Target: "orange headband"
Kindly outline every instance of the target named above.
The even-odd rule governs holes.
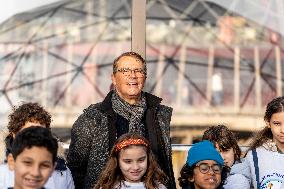
[[[130,139],[125,140],[117,144],[116,143],[115,150],[117,152],[121,150],[121,149],[130,145],[143,145],[147,147],[149,145],[142,139],[134,139],[130,138]]]

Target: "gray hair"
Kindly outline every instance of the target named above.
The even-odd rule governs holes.
[[[140,55],[138,53],[134,52],[126,52],[124,53],[123,53],[114,60],[113,65],[113,73],[116,73],[117,71],[117,64],[120,59],[120,58],[125,57],[131,57],[136,59],[137,60],[141,61],[143,64],[143,69],[146,75],[147,73],[147,68],[145,59]]]

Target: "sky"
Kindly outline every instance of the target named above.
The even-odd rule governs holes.
[[[1,23],[10,17],[18,13],[31,10],[38,7],[55,2],[61,1],[59,0],[7,0],[0,0],[1,7],[0,10],[0,23]]]
[[[229,0],[231,1],[225,0],[205,0],[218,4],[223,7],[252,20],[260,24],[268,27],[275,31],[279,32],[280,34],[284,35],[284,2],[283,0],[261,0],[263,1],[255,0]],[[1,5],[0,12],[0,23],[1,23],[10,17],[18,13],[31,10],[38,7],[55,2],[61,1],[59,0],[4,0],[0,0]]]
[[[253,21],[261,25],[269,28],[272,30],[277,32],[283,36],[284,36],[284,0],[207,0],[205,1],[210,1],[235,13]]]

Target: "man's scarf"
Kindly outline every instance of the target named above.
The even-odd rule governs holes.
[[[144,94],[142,91],[140,103],[132,105],[128,103],[120,97],[119,96],[115,90],[113,91],[111,102],[112,100],[112,107],[115,112],[123,117],[129,121],[129,133],[137,133],[141,135],[141,136],[145,136],[145,127],[142,122],[142,120],[144,113],[146,109],[146,99]]]

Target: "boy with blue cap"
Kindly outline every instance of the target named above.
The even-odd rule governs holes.
[[[203,141],[195,144],[189,149],[187,158],[186,163],[181,170],[181,175],[179,179],[179,185],[184,189],[221,189],[226,179],[229,168],[224,166],[224,162],[221,156],[212,143],[206,140]]]

